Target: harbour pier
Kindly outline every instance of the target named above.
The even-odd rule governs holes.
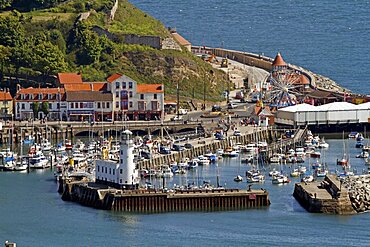
[[[352,206],[351,200],[350,198],[348,189],[342,186],[341,182],[337,179],[335,175],[327,175],[323,181],[319,182],[303,183],[305,182],[297,183],[296,182],[293,195],[300,204],[308,211],[314,213],[341,214],[345,215],[348,214],[355,214],[356,210]]]
[[[207,211],[230,210],[238,210],[252,208],[262,208],[270,205],[268,194],[267,190],[247,190],[218,188],[206,189],[196,189],[172,190],[160,189],[156,190],[152,189],[125,190],[110,188],[100,184],[80,182],[66,182],[62,197],[63,200],[78,202],[82,205],[92,207],[99,209],[128,212],[151,213],[171,212],[182,211]]]

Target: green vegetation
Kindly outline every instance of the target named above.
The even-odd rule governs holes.
[[[182,96],[202,98],[205,86],[208,100],[219,100],[227,82],[226,75],[217,70],[212,69],[210,65],[197,58],[187,51],[159,50],[148,46],[135,44],[124,44],[124,34],[132,34],[144,36],[157,36],[164,38],[172,36],[159,21],[144,13],[125,0],[120,0],[114,20],[110,20],[110,11],[114,4],[114,0],[72,0],[68,1],[58,0],[0,0],[0,54],[0,79],[9,74],[15,74],[20,77],[38,76],[42,78],[61,72],[81,72],[85,81],[103,81],[110,75],[117,72],[123,73],[142,83],[163,83],[167,94],[174,94],[179,81]],[[106,31],[109,37],[93,31],[96,26]],[[88,19],[76,21],[81,13],[89,13]]]

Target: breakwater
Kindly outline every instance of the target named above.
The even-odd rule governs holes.
[[[346,177],[341,180],[341,184],[342,188],[346,188],[347,189],[350,200],[355,211],[359,213],[363,212],[368,211],[370,210],[370,175],[362,175],[360,176],[354,176]]]
[[[314,213],[341,214],[355,214],[356,210],[352,207],[352,203],[347,188],[341,185],[340,181],[336,177],[335,175],[327,175],[324,180],[320,182],[304,183],[296,183],[295,186],[293,195],[300,204],[308,211]]]
[[[146,190],[142,189],[134,190],[127,190],[113,189],[100,184],[88,183],[81,181],[77,182],[63,181],[62,200],[77,202],[85,206],[93,207],[99,209],[128,212],[153,213],[183,211],[206,211],[229,210],[238,210],[250,208],[258,208],[265,207],[270,205],[268,194],[267,190],[251,190],[229,189],[220,188],[172,190],[159,189],[157,190],[152,189]]]

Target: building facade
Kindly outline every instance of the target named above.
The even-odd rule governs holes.
[[[107,79],[107,91],[112,93],[113,101],[112,99],[114,120],[120,120],[124,119],[131,120],[158,120],[162,117],[164,109],[164,86],[161,84],[139,84],[132,79],[124,75],[119,74],[115,74]]]
[[[0,118],[4,120],[8,120],[12,119],[13,113],[13,99],[10,93],[6,90],[2,91],[0,91]]]
[[[31,88],[22,88],[17,91],[14,101],[15,109],[15,120],[27,120],[36,118],[41,119],[47,117],[52,120],[60,120],[63,112],[62,103],[66,102],[65,101],[65,93],[63,88]]]

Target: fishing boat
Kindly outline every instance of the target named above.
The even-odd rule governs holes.
[[[347,158],[346,159],[346,155],[344,155],[342,159],[337,159],[337,165],[346,166],[347,166],[349,162]]]
[[[223,154],[221,155],[224,157],[238,157],[239,153],[239,151],[235,150],[231,147],[229,147],[225,149]]]
[[[72,142],[72,141],[68,139],[67,140],[66,138],[65,143],[66,150],[72,150],[73,147]]]
[[[27,170],[28,166],[27,161],[24,159],[19,159],[21,160],[17,160],[16,165],[15,163],[14,170],[17,171],[23,171]]]
[[[239,182],[243,181],[243,177],[239,175],[237,175],[234,179],[235,182]]]
[[[353,139],[358,137],[359,133],[354,131],[352,133],[351,131],[348,135],[348,138],[352,138]]]
[[[365,141],[364,140],[364,136],[360,133],[359,133],[356,138],[356,141],[359,142]]]
[[[42,152],[43,151],[50,151],[52,147],[52,146],[49,140],[45,138],[41,140],[41,144],[40,144]]]
[[[290,174],[291,177],[299,177],[301,173],[300,174],[299,170],[296,168],[292,170]]]
[[[281,172],[277,171],[275,168],[269,172],[269,176],[272,176],[270,177],[281,175]]]
[[[315,181],[314,180],[314,179],[313,175],[309,174],[308,174],[304,176],[301,181],[307,183]]]
[[[319,142],[319,143],[318,147],[321,148],[325,148],[323,149],[329,148],[329,144],[326,142],[324,138],[322,138]]]
[[[271,156],[269,160],[271,164],[277,164],[281,163],[282,159],[282,158],[281,154],[273,154],[272,158]]]
[[[355,145],[356,148],[363,148],[364,146],[363,142],[361,141],[357,141]]]
[[[315,173],[316,177],[324,177],[329,173],[327,169],[323,167],[321,167],[317,169],[316,168]]]
[[[279,174],[281,175],[273,176],[272,179],[272,184],[280,184],[289,183],[290,181],[286,175]]]

